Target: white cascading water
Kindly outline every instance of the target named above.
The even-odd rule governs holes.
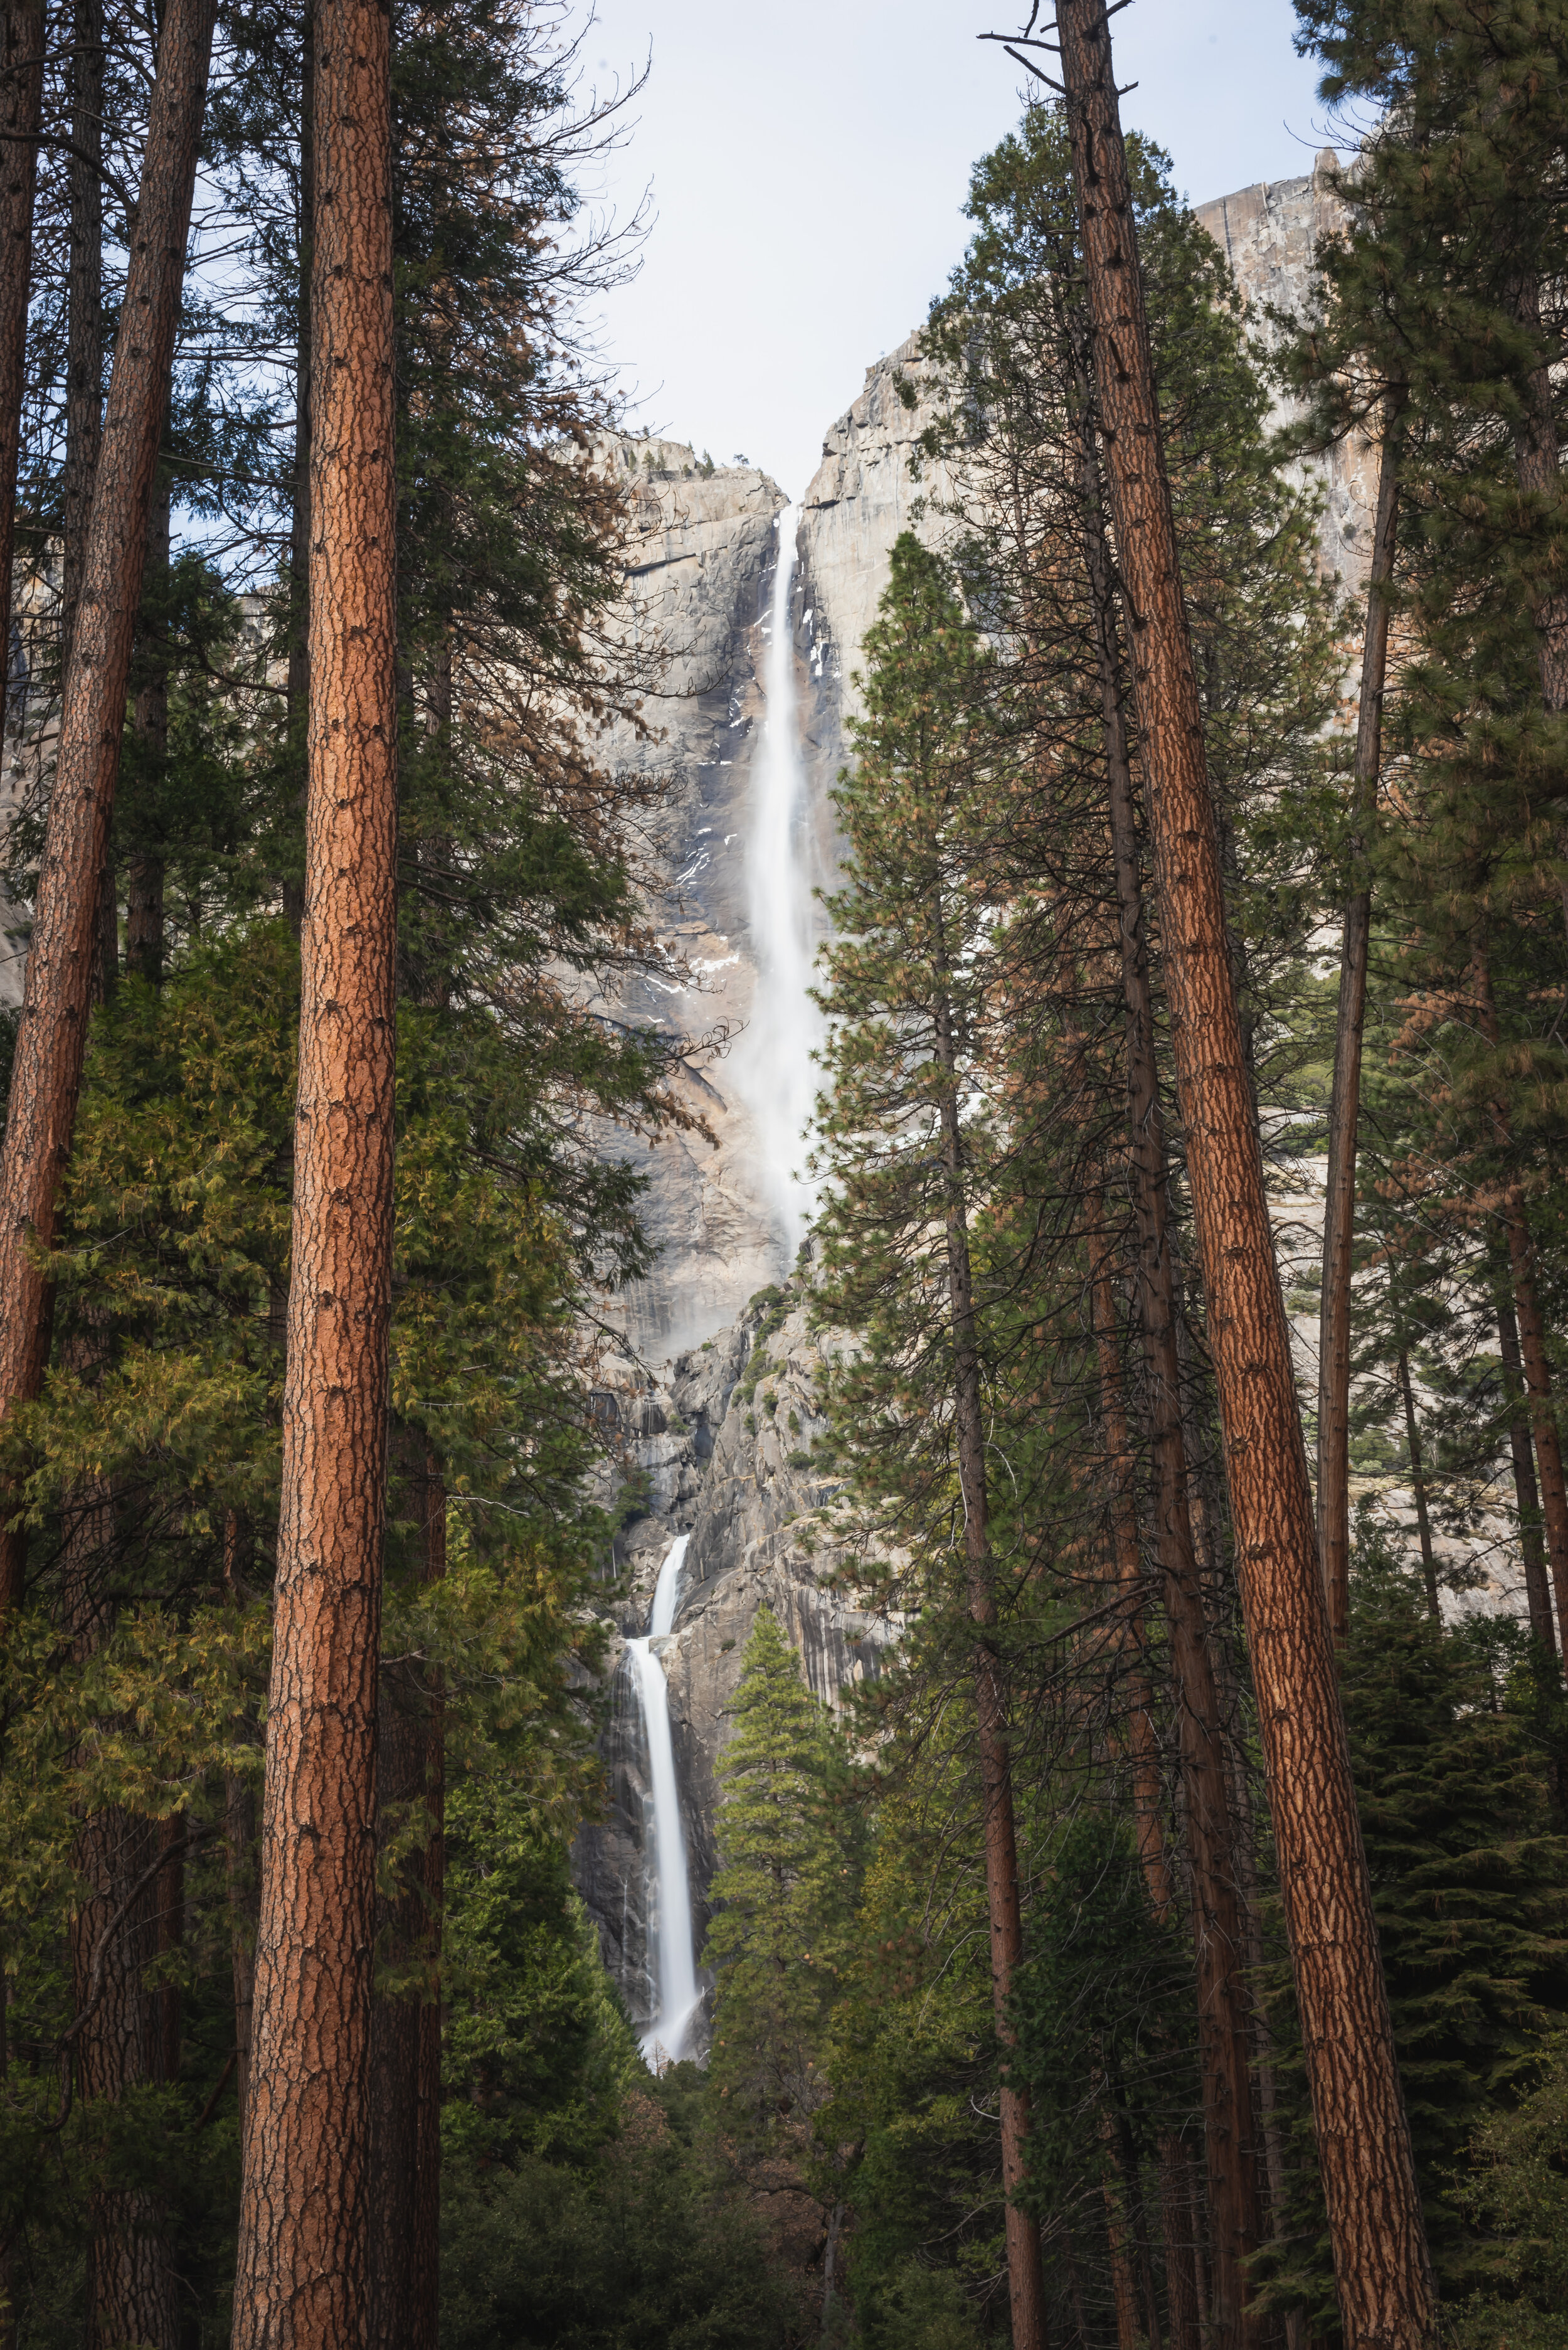
[[[651,1818],[646,1819],[644,1846],[651,1980],[657,1994],[657,2007],[640,2044],[649,2064],[680,2061],[701,1995],[697,1981],[685,1844],[663,1663],[651,1643],[672,1631],[689,1535],[673,1540],[658,1573],[648,1636],[627,1642],[649,1763]]]
[[[753,1116],[759,1143],[757,1175],[792,1264],[815,1209],[819,1189],[800,1172],[805,1155],[805,1132],[818,1082],[811,1056],[821,1037],[821,1019],[808,996],[814,954],[812,851],[794,654],[792,596],[796,564],[797,508],[791,504],[775,521],[779,539],[763,668],[766,716],[747,847],[748,907],[758,979],[751,1020],[734,1052],[735,1081]]]

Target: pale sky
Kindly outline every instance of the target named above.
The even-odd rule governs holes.
[[[600,0],[581,53],[587,78],[606,86],[652,54],[652,75],[626,151],[609,165],[602,193],[624,216],[649,185],[655,218],[638,281],[605,302],[600,345],[618,364],[636,428],[691,442],[722,463],[742,453],[797,495],[816,468],[824,432],[858,392],[866,369],[918,325],[965,246],[964,199],[971,164],[1017,120],[1021,70],[979,32],[1016,30],[1028,12],[1012,0],[793,0],[766,9],[742,0]],[[1308,171],[1326,132],[1312,64],[1293,55],[1291,0],[1138,0],[1113,20],[1119,81],[1140,86],[1123,99],[1124,122],[1151,134],[1172,153],[1177,185],[1195,202]]]

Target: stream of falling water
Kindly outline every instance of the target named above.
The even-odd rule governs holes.
[[[808,995],[814,953],[812,851],[795,672],[792,608],[799,510],[793,503],[776,518],[778,547],[763,664],[766,714],[746,858],[749,921],[758,975],[749,1027],[736,1049],[735,1076],[757,1128],[759,1178],[791,1266],[815,1210],[818,1188],[799,1173],[807,1149],[803,1138],[817,1083],[811,1055],[820,1038],[821,1020]]]
[[[659,1565],[647,1636],[627,1642],[649,1762],[649,1818],[645,1819],[644,1852],[651,1981],[658,1997],[655,2011],[640,2044],[649,2064],[681,2060],[699,2000],[684,1832],[676,1772],[664,1666],[651,1643],[672,1630],[689,1535],[674,1539]]]

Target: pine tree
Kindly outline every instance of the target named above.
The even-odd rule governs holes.
[[[396,892],[395,512],[389,18],[376,5],[333,0],[318,16],[317,214],[314,244],[310,763],[296,1148],[274,1654],[262,1834],[263,1872],[235,2307],[236,2345],[306,2339],[362,2345],[368,2335],[369,2053],[372,1981],[376,1706],[385,1517],[388,1336],[392,1268]]]
[[[723,2127],[762,2147],[778,2142],[798,2147],[828,2091],[829,2015],[836,1997],[856,1888],[851,1850],[833,1806],[847,1775],[830,1720],[805,1687],[798,1652],[787,1645],[771,1607],[758,1611],[730,1711],[731,1730],[717,1765],[722,1797],[716,1825],[719,1866],[711,1885],[713,1913],[703,1954],[717,1981],[710,2078],[723,2105]]]
[[[1188,1170],[1202,1259],[1254,1676],[1303,2007],[1307,2015],[1342,2299],[1351,2338],[1429,2344],[1437,2317],[1399,2094],[1331,1657],[1301,1424],[1227,950],[1220,865],[1169,491],[1159,447],[1160,429],[1104,0],[1063,0],[1058,20],[1096,346],[1101,426],[1127,591],[1141,632],[1139,680],[1178,1072],[1188,1140]],[[1342,1922],[1333,1954],[1319,1940],[1318,1919],[1326,1904]]]

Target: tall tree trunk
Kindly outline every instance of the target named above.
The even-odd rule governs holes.
[[[1509,1431],[1531,1633],[1551,1656],[1560,1654],[1553,1625],[1552,1597],[1542,1539],[1539,1492],[1532,1454],[1530,1419],[1523,1404],[1525,1389],[1518,1326],[1512,1297],[1504,1290],[1498,1302],[1500,1352],[1509,1408]]]
[[[119,2106],[127,2092],[159,2076],[158,2003],[143,1992],[140,1972],[156,1950],[155,1894],[159,1841],[151,1825],[117,1808],[92,1814],[78,1835],[75,1857],[78,1869],[92,1889],[71,1925],[71,1951],[77,2014],[88,2016],[74,2047],[78,2089],[96,2155],[109,2173],[123,2167],[123,2156],[106,2139],[99,2144],[92,2117]],[[166,2217],[151,2189],[114,2183],[99,2173],[91,2188],[88,2350],[123,2350],[127,2344],[179,2350],[177,2292]]]
[[[292,479],[293,504],[289,551],[289,624],[286,703],[290,753],[304,764],[309,704],[309,604],[312,438],[312,325],[311,275],[315,229],[317,159],[315,139],[317,56],[317,18],[312,0],[306,0],[302,19],[299,261],[296,360],[296,416]],[[304,888],[290,876],[284,881],[284,910],[297,937],[304,920]]]
[[[62,484],[63,572],[60,644],[62,692],[68,670],[86,567],[94,486],[102,437],[102,181],[104,50],[102,0],[73,0],[70,76],[72,153],[67,171],[69,195],[65,462]]]
[[[274,1659],[269,1706],[251,2089],[246,2123],[234,2340],[237,2350],[357,2350],[368,2341],[368,2087],[375,1874],[375,1739],[385,1475],[391,1225],[396,841],[395,592],[389,18],[374,0],[325,0],[317,11],[309,659],[311,696],[299,1081]]]
[[[1192,1530],[1178,1340],[1178,1302],[1168,1217],[1168,1166],[1154,1045],[1154,1009],[1145,933],[1140,847],[1122,691],[1121,664],[1088,381],[1081,379],[1083,529],[1100,690],[1126,1026],[1129,1174],[1137,1244],[1133,1263],[1147,1381],[1150,1447],[1155,1469],[1157,1542],[1179,1693],[1179,1747],[1191,1862],[1205,2132],[1213,2245],[1214,2334],[1220,2350],[1251,2349],[1267,2332],[1246,2315],[1246,2262],[1263,2240],[1262,2211],[1251,2108],[1250,2054],[1241,1919],[1235,1882],[1234,1834],[1227,1790],[1223,1733]]]
[[[425,1796],[431,1830],[424,1856],[425,1938],[431,1963],[421,2003],[417,2090],[418,2121],[412,2272],[405,2350],[439,2350],[441,2133],[444,1901],[444,1692],[439,1669],[427,1676],[425,1730]],[[427,1443],[421,1492],[422,1572],[427,1586],[443,1581],[447,1568],[446,1489],[441,1456]]]
[[[57,759],[45,840],[0,1173],[0,1416],[38,1393],[48,1352],[49,1283],[37,1253],[53,1244],[57,1189],[68,1157],[78,1097],[96,955],[99,877],[105,858],[125,711],[129,666],[145,558],[147,515],[169,387],[212,40],[214,0],[169,0],[161,35],[143,173],[94,494],[80,605],[65,685]],[[19,1526],[0,1523],[0,1610],[16,1605],[22,1595],[26,1548]],[[10,1520],[17,1506],[14,1490],[0,1492],[0,1517]]]
[[[1437,2341],[1437,2303],[1399,2081],[1316,1547],[1314,1506],[1229,959],[1220,866],[1114,78],[1106,0],[1059,0],[1057,18],[1096,350],[1096,370],[1151,796],[1164,944],[1192,1201],[1200,1248],[1259,1713],[1347,2350],[1426,2350]]]
[[[1361,885],[1345,903],[1327,1149],[1319,1348],[1317,1535],[1333,1638],[1342,1646],[1348,1634],[1349,1496],[1349,1405],[1354,1222],[1363,1032],[1367,988],[1371,888]],[[1354,767],[1352,855],[1358,862],[1365,855],[1376,819],[1397,515],[1400,418],[1409,395],[1402,386],[1386,399]]]
[[[1560,1626],[1568,1626],[1568,1482],[1565,1479],[1544,1321],[1537,1290],[1535,1251],[1520,1184],[1509,1182],[1501,1209],[1508,1244],[1521,1351],[1539,1476],[1548,1555]],[[1500,1035],[1488,960],[1481,941],[1472,948],[1472,969],[1482,1032],[1495,1050]],[[1511,1139],[1507,1104],[1500,1097],[1492,1103],[1492,1119],[1499,1145],[1506,1151]]]
[[[128,858],[126,968],[156,987],[161,983],[165,949],[164,926],[165,860],[160,849],[142,842]],[[168,658],[162,634],[167,618],[160,609],[145,640],[147,672],[135,699],[134,726],[154,774],[161,769],[168,750]],[[166,466],[160,466],[150,507],[148,539],[148,583],[158,589],[161,605],[166,593],[171,562],[171,478]]]
[[[1023,1951],[1005,1673],[997,1645],[998,1612],[993,1559],[990,1548],[980,1356],[969,1243],[956,1045],[950,1004],[940,977],[935,1014],[936,1057],[943,1077],[940,1097],[950,1309],[953,1346],[954,1420],[965,1531],[965,1565],[969,1617],[977,1636],[973,1654],[978,1743],[983,1794],[983,1825],[993,2005],[1004,2071],[999,2094],[1012,2350],[1045,2350],[1046,2323],[1039,2228],[1017,2200],[1025,2175],[1031,2100],[1007,2067],[1016,2038],[1010,2012],[1011,1986]]]
[[[1401,1348],[1396,1368],[1404,1413],[1423,1575],[1429,1614],[1436,1622],[1442,1618],[1426,1483],[1407,1348]]]
[[[153,2078],[171,2085],[179,2077],[182,2050],[182,1989],[166,1964],[182,1949],[184,1938],[184,1821],[176,1814],[160,1825],[159,1847],[163,1859],[155,1885],[156,1952],[165,1966],[155,1993],[151,2034],[154,2056]]]
[[[1110,1520],[1116,1579],[1126,1605],[1121,1644],[1127,1659],[1126,1704],[1131,1729],[1136,1830],[1142,1869],[1152,1908],[1161,1920],[1168,1917],[1173,1896],[1164,1831],[1164,1792],[1160,1744],[1143,1656],[1144,1634],[1141,1603],[1144,1583],[1134,1483],[1136,1469],[1129,1430],[1116,1324],[1113,1251],[1103,1228],[1103,1203],[1096,1194],[1085,1202],[1088,1218],[1091,1295],[1103,1425],[1110,1481]]]
[[[0,745],[10,720],[12,596],[17,484],[21,448],[21,416],[26,380],[26,332],[32,280],[32,243],[42,90],[45,15],[43,0],[5,0],[0,17]]]

